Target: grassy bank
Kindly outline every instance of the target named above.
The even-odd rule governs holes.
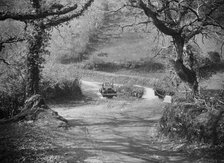
[[[51,66],[49,66],[49,65],[45,67],[44,72],[45,76],[54,76],[54,78],[59,78],[56,76],[60,76],[60,78],[71,79],[79,78],[83,80],[93,81],[100,82],[111,82],[119,84],[128,84],[133,85],[137,84],[139,85],[152,87],[155,83],[165,75],[165,73],[148,73],[142,72],[137,73],[130,70],[121,70],[115,73],[102,72],[102,71],[87,70],[79,68],[74,64],[67,65],[59,64],[55,64]]]

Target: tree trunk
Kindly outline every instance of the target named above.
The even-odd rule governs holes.
[[[182,81],[187,82],[192,90],[194,95],[198,93],[198,84],[196,72],[192,69],[192,66],[191,69],[190,69],[184,65],[183,59],[184,45],[184,39],[180,36],[178,36],[173,39],[177,54],[177,58],[175,62],[174,63],[174,68],[177,74],[180,78]]]
[[[43,44],[43,29],[39,26],[38,22],[36,25],[34,22],[34,30],[32,38],[28,41],[29,45],[29,51],[27,57],[27,74],[26,93],[26,97],[28,98],[35,94],[38,94],[39,92],[40,71],[41,62],[42,62],[41,52]]]
[[[40,81],[39,75],[40,71],[39,70],[39,66],[36,62],[38,59],[38,54],[33,53],[29,53],[31,54],[28,54],[27,59],[27,77],[26,92],[26,96],[27,98],[30,97],[35,94],[38,94],[39,90],[39,79]]]

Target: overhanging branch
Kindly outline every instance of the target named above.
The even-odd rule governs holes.
[[[163,33],[167,35],[174,36],[178,34],[177,31],[176,31],[172,29],[167,27],[162,21],[157,18],[157,13],[153,11],[148,7],[147,6],[142,0],[139,0],[139,6],[145,13],[145,14],[153,20],[153,24]]]
[[[25,40],[24,38],[11,37],[5,40],[0,40],[0,44],[10,43],[21,42]]]
[[[59,15],[63,15],[68,13],[77,9],[77,4],[72,5],[74,6],[66,7],[63,9],[55,11],[47,11],[41,12],[37,14],[21,14],[8,12],[4,13],[5,12],[0,12],[0,20],[13,19],[13,20],[22,21],[32,20],[45,18],[51,16]]]
[[[69,15],[59,17],[55,17],[51,19],[46,23],[45,24],[45,28],[49,28],[50,27],[59,25],[65,22],[67,22],[75,18],[77,18],[81,16],[91,5],[94,1],[95,0],[88,0],[79,12]]]
[[[1,61],[7,65],[11,65],[5,60],[6,59],[0,58],[0,62]]]
[[[129,24],[122,26],[121,25],[122,32],[123,32],[125,28],[136,26],[142,25],[146,25],[152,21],[144,21],[142,22],[141,22]]]
[[[11,37],[5,40],[0,39],[0,53],[1,51],[4,47],[4,44],[8,44],[17,42],[21,42],[25,40],[24,38]]]

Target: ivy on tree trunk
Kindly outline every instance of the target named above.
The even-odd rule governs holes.
[[[94,0],[87,0],[78,10],[78,6],[76,3],[72,4],[68,4],[64,6],[59,3],[55,3],[49,6],[44,3],[43,4],[43,0],[29,0],[30,4],[32,7],[32,12],[25,13],[21,12],[13,11],[0,11],[0,22],[8,19],[12,19],[18,21],[25,22],[27,26],[31,29],[31,32],[27,34],[28,49],[27,60],[26,84],[26,94],[27,98],[28,98],[35,94],[39,94],[39,84],[41,76],[40,73],[42,64],[44,60],[43,55],[47,53],[46,47],[48,46],[48,42],[50,39],[50,33],[48,30],[52,28],[60,25],[63,23],[68,22],[73,19],[80,17],[90,7]]]
[[[174,68],[177,74],[180,78],[183,81],[189,84],[189,85],[193,91],[193,93],[195,96],[198,92],[198,85],[197,74],[195,70],[193,68],[193,64],[194,64],[192,60],[192,56],[190,56],[190,66],[189,68],[185,65],[183,61],[184,45],[185,45],[184,38],[183,38],[180,36],[173,36],[173,39],[176,50],[177,55],[177,59],[174,63]]]
[[[27,75],[26,92],[26,96],[29,97],[35,94],[38,94],[39,92],[40,71],[40,66],[42,62],[41,51],[42,51],[43,43],[43,34],[45,33],[44,29],[36,22],[34,22],[32,23],[33,27],[33,34],[28,42],[29,50],[27,56]]]
[[[168,36],[172,37],[176,52],[176,60],[172,62],[176,71],[177,75],[185,82],[189,84],[192,89],[194,94],[198,92],[198,85],[197,74],[192,65],[193,64],[192,60],[193,58],[189,55],[191,66],[186,65],[183,60],[184,60],[184,45],[185,45],[195,38],[195,36],[200,34],[206,37],[211,34],[218,32],[220,36],[223,32],[221,31],[224,29],[223,22],[218,19],[223,16],[224,3],[224,0],[212,0],[206,1],[190,0],[183,0],[179,1],[171,0],[167,1],[163,0],[150,1],[142,0],[128,0],[129,2],[125,7],[131,6],[139,10],[139,9],[143,11],[145,15],[150,19],[146,21],[140,21],[136,24],[144,24],[151,23],[162,33]]]

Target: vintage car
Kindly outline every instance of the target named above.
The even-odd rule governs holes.
[[[101,89],[99,90],[103,97],[112,98],[115,96],[117,96],[117,93],[115,89],[113,84],[109,82],[105,82],[104,84],[103,82]]]

